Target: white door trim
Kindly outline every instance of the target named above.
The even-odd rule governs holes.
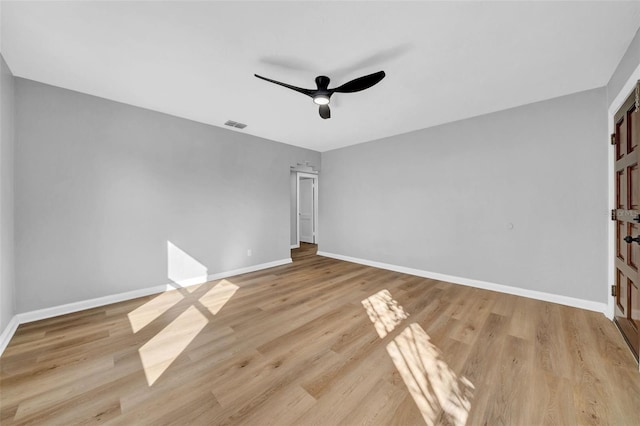
[[[314,200],[313,223],[313,227],[314,231],[313,236],[313,241],[316,245],[318,242],[318,175],[309,173],[297,172],[296,185],[296,222],[297,220],[296,240],[299,247],[300,243],[300,181],[302,178],[309,179],[313,179],[314,189]]]

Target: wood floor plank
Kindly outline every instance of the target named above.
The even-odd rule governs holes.
[[[0,421],[1,425],[48,424],[237,425],[444,425],[449,424],[490,425],[639,424],[640,378],[638,367],[614,325],[601,314],[520,297],[427,279],[317,256],[314,245],[305,244],[291,253],[294,263],[22,325],[0,359]]]
[[[498,365],[497,379],[490,388],[492,401],[489,405],[483,420],[486,424],[497,425],[515,425],[527,423],[527,414],[521,401],[530,397],[528,389],[522,386],[531,376],[532,361],[534,354],[530,343],[519,338],[511,336],[506,336],[505,343]]]
[[[560,313],[561,305],[549,304],[545,304],[537,311],[536,326],[536,334],[535,355],[536,367],[552,374],[557,377],[564,377],[568,378],[572,368],[571,355],[567,346],[567,339],[565,335],[565,329],[562,325]]]
[[[342,420],[357,406],[359,401],[373,388],[381,376],[390,375],[393,371],[393,365],[383,348],[379,347],[344,374],[335,378],[330,382],[326,384],[327,388],[322,393],[322,397],[319,398],[314,406],[296,420],[295,424],[305,425],[342,424]],[[352,400],[354,404],[343,404],[348,400]]]
[[[295,424],[294,420],[310,409],[317,402],[302,387],[295,385],[291,385],[274,395],[269,399],[269,403],[252,410],[242,421],[238,421],[237,424],[250,425],[278,426],[285,424]]]
[[[543,371],[534,368],[531,377],[528,381],[529,389],[529,397],[532,401],[532,403],[523,407],[526,419],[530,424],[559,425],[573,425],[578,424],[576,416],[576,408],[574,404],[573,391],[573,387],[570,380],[562,378],[558,378]]]
[[[380,379],[364,396],[358,404],[342,419],[340,423],[346,425],[354,425],[358,424],[371,425],[387,425],[392,423],[394,419],[394,414],[406,396],[406,392],[402,388],[400,383],[392,383],[384,379]]]

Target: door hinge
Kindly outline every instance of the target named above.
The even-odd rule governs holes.
[[[611,296],[616,297],[617,293],[617,292],[616,288],[617,289],[616,285],[611,285]]]
[[[616,209],[612,209],[611,212],[611,219],[612,221],[616,221],[617,219],[617,211]]]
[[[611,139],[610,144],[612,145],[616,145],[616,136],[614,132],[612,135],[611,133]]]

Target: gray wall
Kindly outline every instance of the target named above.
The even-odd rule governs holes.
[[[3,331],[15,313],[14,306],[14,182],[13,176],[14,159],[14,78],[3,58],[0,54],[0,199],[0,333]]]
[[[632,74],[640,64],[640,29],[639,29],[629,46],[626,52],[609,81],[607,85],[608,105],[612,103]]]
[[[322,189],[319,200],[321,237],[319,250],[336,254],[527,289],[607,303],[607,133],[606,90],[601,88],[436,127],[323,153]]]
[[[16,217],[16,303],[18,313],[168,283],[167,244],[172,243],[207,268],[208,275],[290,257],[290,166],[306,161],[320,163],[319,153],[82,94],[22,79],[16,77],[16,151],[15,155]],[[247,249],[252,249],[252,257],[247,257]]]

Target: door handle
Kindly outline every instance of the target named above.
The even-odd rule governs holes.
[[[638,214],[634,219],[633,217],[633,221],[635,221],[639,223],[640,223],[640,214]]]
[[[634,238],[633,237],[629,235],[629,236],[624,237],[624,241],[627,243],[631,243],[634,241],[639,244],[640,244],[640,235]]]

